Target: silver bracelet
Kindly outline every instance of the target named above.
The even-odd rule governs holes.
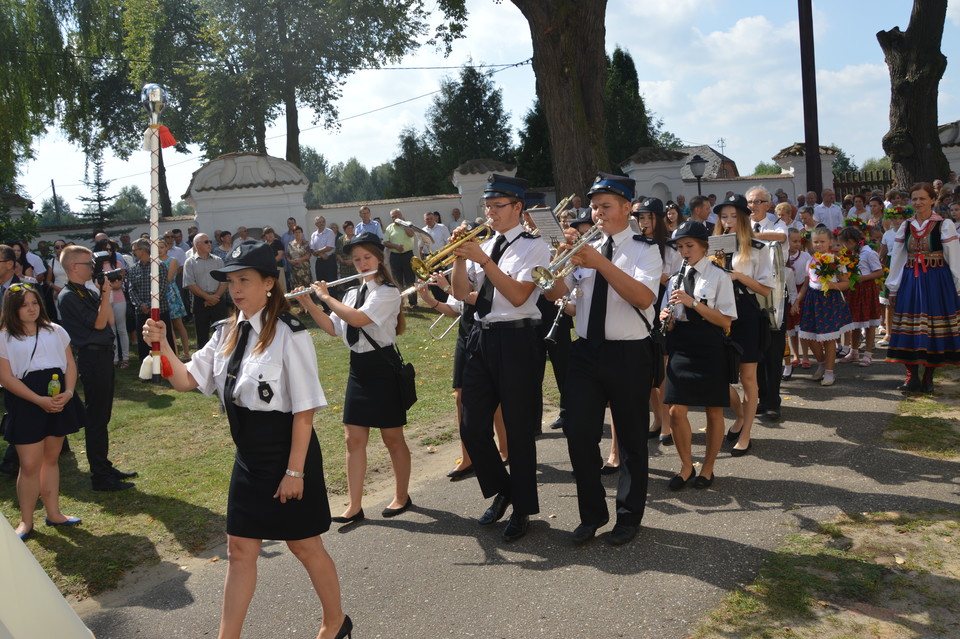
[[[303,479],[305,477],[305,473],[301,472],[294,471],[290,469],[286,469],[285,474],[292,477],[297,478]]]

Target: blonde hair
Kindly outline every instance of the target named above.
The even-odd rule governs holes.
[[[753,235],[749,216],[743,213],[741,210],[734,207],[737,214],[737,222],[734,231],[737,238],[737,250],[733,260],[734,267],[741,267],[745,269],[749,267],[752,255],[752,243]],[[719,218],[714,227],[714,235],[723,235],[723,226],[722,222]],[[718,214],[719,217],[724,207],[733,205],[721,205]]]
[[[787,202],[782,202],[777,204],[774,210],[777,215],[784,211],[789,211],[792,219],[793,215],[793,208],[791,204]]]

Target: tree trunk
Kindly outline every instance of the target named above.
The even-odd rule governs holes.
[[[527,20],[530,27],[533,50],[533,67],[536,78],[536,92],[546,117],[552,154],[553,175],[558,199],[573,193],[583,194],[598,170],[609,170],[605,138],[605,120],[603,99],[607,68],[605,49],[605,18],[606,0],[512,0]]]
[[[890,129],[883,137],[883,149],[891,159],[898,187],[906,188],[918,181],[932,182],[935,178],[945,178],[950,168],[942,150],[938,134],[938,86],[946,68],[947,61],[940,49],[946,15],[947,0],[914,0],[911,18],[906,32],[901,32],[898,27],[877,33],[877,39],[884,53],[891,81]]]
[[[296,92],[297,83],[290,58],[291,54],[288,38],[285,11],[286,7],[284,3],[278,3],[277,18],[278,39],[281,55],[281,64],[283,77],[281,83],[281,96],[284,106],[286,125],[286,148],[285,159],[299,167],[301,162],[299,140],[299,131]]]

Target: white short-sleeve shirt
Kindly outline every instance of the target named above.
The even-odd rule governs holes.
[[[362,306],[358,309],[370,318],[371,322],[361,328],[381,347],[386,347],[396,343],[396,331],[401,304],[401,295],[396,287],[373,280],[363,283],[367,288],[367,293]],[[362,353],[375,350],[363,334],[359,332],[359,340],[351,347],[347,342],[346,332],[349,324],[332,312],[330,316],[333,321],[336,334],[343,337],[345,344],[355,352]],[[345,293],[343,303],[353,308],[361,287],[355,287]]]
[[[312,338],[307,330],[295,331],[283,321],[278,319],[274,339],[263,352],[253,353],[262,328],[262,309],[249,318],[252,328],[241,364],[234,393],[234,403],[251,410],[294,413],[327,407],[327,403],[319,381],[316,353]],[[195,353],[186,367],[197,383],[200,391],[207,396],[217,392],[222,400],[227,374],[227,367],[232,354],[223,354],[221,346],[232,330],[228,321],[218,326],[213,336],[205,346]],[[261,384],[271,391],[269,400],[264,399]],[[248,319],[240,311],[237,322]],[[291,323],[300,323],[294,318]]]
[[[724,315],[733,319],[737,318],[736,302],[733,285],[730,275],[723,269],[705,257],[693,265],[688,265],[687,269],[694,269],[697,273],[694,283],[693,298],[699,302],[719,311]],[[669,298],[678,280],[677,272],[670,276],[667,283],[667,290],[662,303],[665,309],[669,304]],[[688,321],[682,305],[678,305],[674,310],[673,317],[679,321]],[[681,278],[688,277],[686,269],[681,273]]]
[[[65,349],[70,345],[70,339],[65,329],[56,324],[52,324],[48,327],[40,330],[37,336],[26,336],[19,338],[14,338],[6,331],[0,332],[0,358],[8,360],[12,372],[16,377],[21,378],[31,371],[58,368],[65,371],[67,364]]]
[[[507,245],[499,261],[498,268],[514,280],[533,283],[533,269],[538,266],[548,266],[550,262],[550,250],[546,242],[539,237],[521,236],[523,229],[518,225],[502,234],[506,238]],[[520,306],[516,307],[498,290],[494,289],[491,312],[481,320],[492,322],[497,322],[527,319],[540,319],[542,315],[536,304],[541,292],[535,286],[532,293]],[[467,274],[474,291],[480,291],[486,278],[484,269],[477,262],[467,261]],[[494,251],[496,238],[502,235],[498,233],[481,245],[488,257]]]

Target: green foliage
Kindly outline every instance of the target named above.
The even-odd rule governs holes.
[[[172,216],[176,217],[180,216],[184,216],[195,215],[195,210],[184,200],[180,200],[177,204],[173,206],[172,211]]]
[[[39,217],[32,211],[15,212],[7,205],[0,202],[0,243],[9,244],[16,240],[21,240],[29,242],[39,235]]]
[[[412,128],[401,130],[400,139],[400,153],[393,161],[392,181],[384,196],[389,198],[442,193],[452,191],[452,185],[445,179],[435,154],[424,136]]]
[[[59,195],[55,197],[59,204],[60,214],[58,218],[53,196],[42,201],[38,222],[40,227],[56,226],[78,224],[82,221],[73,213],[69,204]]]
[[[393,169],[391,164],[382,164],[369,171],[355,158],[351,158],[346,162],[331,166],[324,156],[310,147],[301,147],[302,164],[301,168],[310,180],[311,188],[305,195],[305,202],[308,206],[357,201],[382,200],[391,180]]]
[[[554,179],[552,169],[552,154],[549,139],[546,117],[539,99],[536,99],[532,108],[524,116],[523,127],[519,133],[520,142],[516,151],[515,160],[518,166],[517,175],[530,181],[532,185],[543,186],[554,185]]]
[[[779,175],[782,171],[780,166],[774,163],[761,161],[756,166],[753,172],[753,175]]]
[[[138,186],[133,185],[121,188],[119,193],[113,203],[107,210],[107,214],[111,219],[120,220],[143,220],[149,218],[149,204],[145,196]]]
[[[91,226],[95,231],[104,229],[107,222],[115,217],[115,213],[109,210],[107,205],[118,196],[107,196],[107,190],[112,181],[104,178],[103,171],[103,161],[102,156],[98,156],[93,159],[93,177],[84,179],[84,183],[91,192],[91,196],[80,196],[79,200],[86,203],[84,210],[79,215],[82,222]]]
[[[869,158],[865,160],[860,170],[864,171],[892,170],[892,164],[890,159],[887,155],[879,158]]]
[[[848,156],[845,152],[834,144],[830,145],[837,148],[839,152],[834,161],[833,168],[833,173],[835,177],[841,174],[851,172],[855,172],[860,170],[853,158]]]
[[[620,163],[634,153],[641,147],[653,145],[655,140],[652,134],[649,117],[642,97],[639,92],[638,76],[632,56],[618,46],[609,60],[606,86],[604,93],[604,102],[606,122],[605,134],[610,166],[620,173]]]

